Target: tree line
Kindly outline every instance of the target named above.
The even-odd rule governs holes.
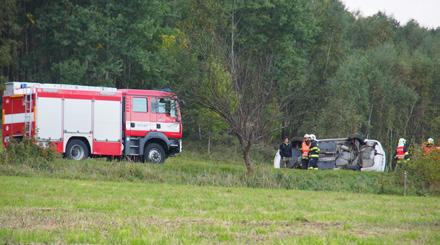
[[[279,140],[281,135],[300,136],[306,133],[313,133],[320,137],[344,137],[356,133],[379,140],[391,150],[401,136],[417,144],[428,137],[440,138],[440,29],[426,29],[413,20],[403,25],[391,17],[380,12],[368,18],[352,13],[338,0],[184,0],[180,1],[142,0],[125,1],[107,0],[4,0],[0,7],[0,77],[2,84],[7,81],[24,81],[62,83],[149,89],[171,87],[187,102],[183,111],[186,137],[228,142],[233,136],[239,143],[247,170],[252,170],[250,150],[253,145],[263,142],[270,143]]]

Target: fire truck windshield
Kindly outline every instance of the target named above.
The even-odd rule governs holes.
[[[152,111],[156,113],[168,114],[169,115],[172,117],[177,117],[177,101],[171,98],[157,98],[152,100]]]

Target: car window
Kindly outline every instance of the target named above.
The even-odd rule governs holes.
[[[137,97],[133,98],[133,112],[147,112],[147,98],[140,98]]]

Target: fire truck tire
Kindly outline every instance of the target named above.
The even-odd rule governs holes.
[[[165,151],[162,146],[156,143],[150,143],[145,147],[144,156],[144,160],[148,162],[157,163],[163,163],[165,160],[166,156]]]
[[[89,155],[89,151],[87,146],[82,140],[78,139],[73,139],[71,140],[70,140],[66,148],[66,157],[70,159],[77,160],[81,160],[87,158]]]

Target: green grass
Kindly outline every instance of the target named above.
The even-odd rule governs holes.
[[[72,179],[104,180],[178,184],[187,184],[205,186],[272,188],[311,190],[403,195],[403,188],[402,173],[382,173],[335,170],[319,171],[309,171],[286,169],[273,169],[271,160],[263,160],[267,157],[261,157],[256,157],[255,171],[251,174],[246,174],[241,160],[236,159],[237,153],[234,147],[216,147],[216,153],[211,155],[200,152],[200,148],[195,147],[191,150],[186,150],[177,157],[168,159],[165,164],[158,165],[118,161],[108,162],[102,159],[90,159],[83,161],[70,161],[56,156],[57,154],[49,150],[45,150],[38,147],[30,141],[25,141],[14,145],[1,155],[0,162],[0,175],[15,176],[33,176]],[[427,184],[416,176],[408,175],[408,187],[407,194],[412,195],[435,195],[440,194],[440,189],[436,183],[432,181]]]
[[[424,244],[438,244],[440,240],[440,199],[436,197],[410,197],[332,192],[317,192],[275,189],[220,187],[203,187],[188,185],[119,182],[31,177],[15,177],[1,176],[0,181],[0,243],[107,243],[120,244],[124,243],[139,244],[147,243],[172,244],[215,243],[318,244]]]
[[[209,156],[188,151],[159,165],[91,159],[84,161],[71,161],[59,158],[52,161],[32,156],[40,154],[32,148],[22,154],[20,149],[8,160],[0,161],[0,243],[42,243],[181,244],[245,243],[288,244],[380,244],[402,243],[407,244],[438,244],[440,240],[440,199],[436,197],[399,196],[403,191],[399,176],[392,173],[371,173],[348,171],[307,171],[284,169],[273,169],[270,161],[257,161],[254,174],[247,175],[241,162],[234,158]],[[413,185],[409,179],[409,194],[433,194]]]
[[[23,164],[12,163],[0,164],[0,175],[17,176],[28,176],[51,177],[70,179],[125,181],[178,184],[186,184],[204,186],[244,187],[293,189],[306,190],[336,191],[361,193],[394,194],[401,195],[404,188],[394,174],[350,171],[309,171],[286,169],[273,169],[271,163],[264,163],[256,164],[254,174],[247,175],[241,162],[224,162],[201,157],[189,151],[177,157],[168,159],[166,163],[162,165],[145,164],[122,161],[107,162],[100,159],[91,159],[81,162],[58,159],[53,162],[27,161]],[[409,194],[430,194],[409,185]]]

